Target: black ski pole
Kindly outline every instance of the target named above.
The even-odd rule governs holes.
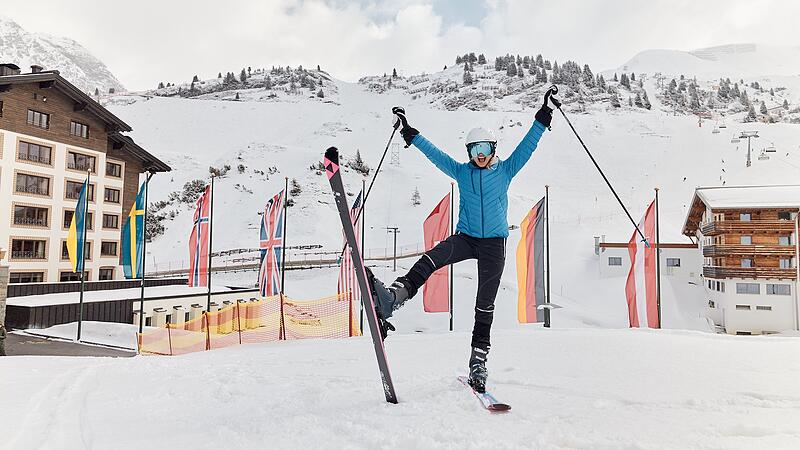
[[[557,86],[553,85],[548,90],[545,95],[544,104],[546,107],[549,99],[553,103],[560,112],[583,147],[587,154],[617,200],[638,233],[641,237],[643,242],[649,247],[647,239],[641,231],[610,182],[578,133],[569,119],[561,108],[561,102],[553,96],[559,92]]]
[[[376,179],[389,148],[393,140],[394,135],[401,124],[399,118],[393,125],[393,130],[387,143],[385,149],[379,162],[369,186],[362,200],[361,208],[359,209],[353,222],[356,223],[360,217],[361,213],[365,207],[367,199]],[[340,253],[340,258],[343,257],[347,247],[346,243]]]

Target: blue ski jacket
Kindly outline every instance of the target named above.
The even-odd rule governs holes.
[[[511,181],[530,158],[546,128],[536,120],[530,129],[508,159],[498,161],[483,170],[470,162],[460,163],[442,151],[419,133],[411,142],[439,169],[457,182],[460,196],[457,231],[476,238],[508,237],[508,190]]]

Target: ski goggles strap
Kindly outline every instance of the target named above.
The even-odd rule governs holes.
[[[488,156],[493,153],[495,148],[495,144],[490,142],[476,142],[468,145],[467,147],[470,157],[473,158],[477,157],[479,154],[483,154],[484,156]]]

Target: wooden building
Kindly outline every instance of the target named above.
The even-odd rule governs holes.
[[[22,73],[15,64],[0,64],[0,247],[8,249],[5,262],[10,266],[10,283],[71,281],[78,277],[71,272],[65,249],[67,232],[81,186],[89,171],[91,175],[89,195],[89,222],[86,265],[88,280],[122,279],[123,275],[120,266],[122,225],[137,194],[141,173],[170,171],[170,167],[152,155],[122,133],[132,131],[130,126],[54,71],[47,71],[33,65],[30,73]]]
[[[730,334],[752,334],[771,333],[798,329],[798,282],[797,247],[798,213],[800,209],[800,185],[774,185],[770,186],[751,186],[700,188],[696,190],[683,227],[683,234],[696,239],[703,258],[702,274],[707,303],[707,313],[716,325]]]

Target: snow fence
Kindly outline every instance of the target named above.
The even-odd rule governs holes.
[[[290,339],[341,338],[360,335],[361,331],[355,318],[353,300],[347,292],[339,295],[308,301],[294,300],[282,295],[275,296],[260,300],[240,300],[217,311],[205,312],[197,318],[181,323],[168,323],[165,327],[148,330],[138,335],[138,352],[145,355],[178,355],[250,343],[259,343]]]

